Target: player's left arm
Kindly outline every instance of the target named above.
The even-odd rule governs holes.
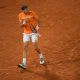
[[[39,30],[40,26],[40,20],[38,16],[36,18],[37,22],[36,29]]]
[[[38,31],[40,27],[40,20],[38,15],[37,14],[33,12],[34,17],[36,20],[36,30]]]

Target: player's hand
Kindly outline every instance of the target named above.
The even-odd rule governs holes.
[[[23,19],[22,22],[23,25],[26,25],[27,24],[27,20],[25,19]]]
[[[39,26],[37,23],[36,30],[38,31],[40,27]]]
[[[21,23],[20,24],[21,27],[25,27],[27,23],[26,19],[22,19]]]

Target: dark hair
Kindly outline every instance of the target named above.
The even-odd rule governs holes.
[[[29,7],[26,5],[22,5],[21,8],[21,10],[23,10]]]

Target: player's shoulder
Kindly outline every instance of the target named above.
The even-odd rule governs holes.
[[[37,12],[34,11],[28,11],[33,14]]]
[[[35,15],[37,15],[35,11],[30,11],[30,14]]]

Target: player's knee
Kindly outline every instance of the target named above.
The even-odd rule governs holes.
[[[39,49],[35,47],[36,52],[37,50]]]
[[[28,44],[24,43],[23,49],[27,49],[28,48]]]
[[[26,46],[23,46],[24,51],[26,48]]]
[[[40,49],[39,48],[35,48],[36,51],[39,52],[40,52]]]

